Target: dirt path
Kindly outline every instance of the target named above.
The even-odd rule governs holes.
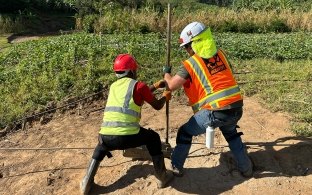
[[[95,178],[96,185],[90,194],[219,194],[281,194],[285,195],[302,194],[312,194],[312,140],[296,137],[288,131],[289,125],[289,118],[285,114],[273,113],[261,107],[254,98],[245,98],[244,116],[238,124],[244,133],[242,138],[248,146],[248,151],[256,166],[256,172],[254,177],[250,179],[243,178],[234,170],[230,155],[225,140],[217,129],[215,141],[216,148],[210,151],[204,146],[204,136],[194,137],[194,142],[203,144],[194,144],[185,165],[185,175],[181,178],[176,178],[169,187],[159,190],[157,189],[152,165],[150,161],[136,161],[123,157],[121,151],[113,151],[113,158],[106,159],[102,162]],[[34,125],[27,129],[27,133],[20,131],[0,139],[0,148],[10,147],[31,148],[43,147],[41,148],[57,147],[90,148],[82,150],[8,151],[1,150],[0,161],[0,194],[10,195],[15,194],[19,195],[32,194],[79,194],[79,183],[85,172],[86,167],[97,141],[97,134],[102,118],[102,112],[94,112],[87,115],[80,115],[76,112],[66,116],[59,116],[45,125]],[[170,124],[169,141],[174,147],[177,128],[186,121],[192,113],[190,108],[174,99],[170,104]],[[163,139],[165,138],[165,110],[155,111],[145,104],[141,125],[152,128],[158,131]],[[170,168],[170,160],[166,158],[166,165]],[[277,144],[281,146],[272,146]]]

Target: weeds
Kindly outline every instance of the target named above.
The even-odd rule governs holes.
[[[262,104],[273,112],[287,112],[292,114],[292,130],[299,135],[311,136],[312,134],[311,118],[312,108],[312,94],[311,90],[312,86],[311,82],[307,79],[312,72],[311,68],[312,62],[309,60],[284,61],[284,62],[273,61],[269,59],[252,59],[254,60],[249,60],[237,62],[238,66],[235,68],[248,70],[249,74],[242,74],[238,75],[238,79],[248,81],[248,83],[242,85],[245,95],[256,95],[262,99]]]
[[[137,60],[140,67],[139,78],[150,84],[162,77],[162,67],[165,63],[166,52],[165,39],[161,34],[104,34],[99,35],[82,33],[66,35],[21,43],[0,53],[0,101],[0,128],[43,107],[51,101],[57,102],[67,97],[79,97],[99,91],[107,86],[116,79],[112,69],[113,59],[120,53],[131,53]],[[256,95],[262,98],[265,107],[274,112],[281,111],[291,113],[293,118],[293,128],[296,133],[312,134],[311,123],[311,74],[311,35],[307,33],[277,34],[242,34],[216,33],[215,36],[218,43],[229,55],[229,59],[233,60],[234,72],[248,73],[236,75],[246,96]],[[177,42],[173,42],[172,49],[171,62],[175,70],[181,65],[181,61],[187,57],[184,51],[179,48]],[[177,40],[177,34],[173,38]]]

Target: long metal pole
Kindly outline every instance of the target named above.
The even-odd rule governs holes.
[[[167,60],[166,64],[167,66],[171,66],[170,61],[170,57],[171,41],[171,6],[169,2],[168,4],[168,11],[167,28]],[[166,101],[166,143],[168,143],[169,131],[169,101]]]

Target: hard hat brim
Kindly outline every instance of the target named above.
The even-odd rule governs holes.
[[[188,43],[182,43],[182,45],[181,43],[179,47],[182,47]]]

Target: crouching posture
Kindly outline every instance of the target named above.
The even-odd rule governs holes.
[[[252,177],[253,173],[253,165],[246,151],[241,138],[242,133],[237,132],[237,124],[243,113],[243,97],[232,71],[231,65],[226,55],[223,50],[217,47],[210,29],[200,22],[192,22],[183,29],[180,35],[180,45],[189,54],[189,58],[182,63],[176,75],[171,76],[171,67],[164,66],[164,78],[167,82],[168,89],[173,91],[183,87],[186,95],[189,100],[189,105],[193,108],[194,114],[187,122],[180,127],[177,134],[176,141],[177,145],[174,150],[171,157],[174,176],[183,176],[183,168],[191,146],[193,136],[197,136],[205,133],[208,126],[215,128],[218,126],[227,142],[237,164],[237,168],[244,177]]]
[[[163,80],[157,82],[150,87],[149,87],[143,82],[137,80],[137,72],[138,66],[136,61],[130,54],[119,54],[115,60],[113,68],[118,79],[110,87],[109,94],[104,112],[103,122],[99,134],[99,142],[95,149],[91,160],[87,169],[86,174],[81,182],[80,187],[82,194],[88,194],[94,182],[94,177],[101,162],[105,156],[111,157],[110,151],[127,149],[145,145],[151,155],[155,171],[155,175],[158,180],[158,188],[164,188],[173,177],[172,172],[167,171],[164,162],[164,156],[161,149],[161,142],[159,134],[152,130],[141,127],[139,123],[141,116],[141,108],[144,102],[145,101],[151,105],[154,109],[159,110],[164,106],[165,102],[171,100],[171,93],[168,91],[164,91],[163,95],[160,99],[156,99],[152,92],[159,88],[164,88],[166,84]]]

